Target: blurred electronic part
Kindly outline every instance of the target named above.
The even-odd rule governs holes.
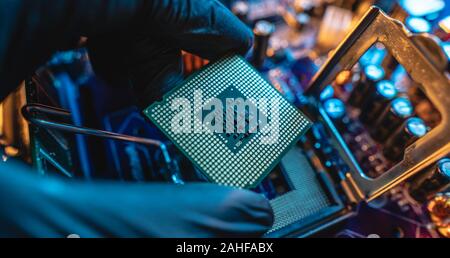
[[[337,124],[341,122],[343,118],[346,114],[346,109],[345,105],[340,99],[332,98],[327,100],[324,103],[324,108],[330,118],[337,121],[336,122]]]
[[[448,16],[439,21],[438,25],[434,32],[435,35],[439,37],[442,41],[446,41],[450,40],[450,16]]]
[[[353,14],[350,10],[332,6],[328,6],[325,11],[323,19],[321,23],[317,38],[317,46],[322,52],[326,52],[336,47],[344,38],[350,30],[352,28]]]
[[[231,10],[239,19],[245,23],[248,23],[249,7],[248,3],[245,1],[238,1],[234,2],[231,8]]]
[[[391,13],[392,17],[404,23],[406,19],[411,16],[418,17],[425,17],[429,19],[432,19],[437,16],[437,14],[445,8],[446,3],[442,0],[432,0],[428,1],[414,0],[399,0],[394,2],[395,4]]]
[[[428,202],[427,209],[430,215],[432,221],[441,235],[447,238],[450,238],[450,192],[440,193],[436,195]]]
[[[280,11],[281,14],[283,18],[287,25],[297,30],[301,30],[309,23],[311,19],[309,15],[303,12],[297,13],[294,9],[290,8],[285,8]]]
[[[298,78],[298,80],[302,86],[303,89],[306,89],[309,85],[312,79],[319,69],[319,67],[316,63],[313,57],[309,56],[303,56],[305,57],[298,58],[291,66],[292,73]]]
[[[290,70],[285,68],[278,68],[272,69],[267,72],[267,76],[269,81],[288,101],[292,103],[297,103],[301,97],[303,93],[303,89],[301,84]]]
[[[406,147],[410,145],[419,138],[423,136],[427,133],[428,129],[426,125],[422,119],[416,117],[412,117],[407,120],[402,127],[401,127],[390,136],[386,143],[384,151],[385,156],[389,159],[393,161],[399,161],[403,156],[404,151]]]
[[[319,0],[294,0],[293,4],[294,8],[297,13],[304,13],[310,16],[315,17],[319,17],[319,18],[323,16],[325,9],[327,5],[327,1]]]
[[[29,129],[26,122],[21,114],[21,107],[26,104],[25,85],[23,82],[17,90],[13,92],[0,103],[0,145],[3,150],[4,160],[8,158],[20,158],[30,162],[29,155],[30,157],[30,144]]]
[[[237,0],[224,2],[255,34],[254,50],[245,57],[286,100],[302,110],[313,122],[312,127],[253,190],[265,196],[275,208],[275,224],[267,236],[280,237],[329,236],[336,237],[448,237],[448,181],[449,128],[450,60],[449,26],[450,2],[439,0],[358,1],[334,0]],[[132,91],[112,89],[93,74],[86,50],[77,50],[58,53],[28,81],[21,98],[4,101],[0,106],[0,128],[3,160],[16,156],[32,163],[40,174],[54,174],[86,180],[108,179],[138,182],[167,182],[174,183],[211,181],[167,139],[156,126],[144,118],[135,105]],[[186,77],[205,66],[208,61],[186,52],[182,52],[184,73]],[[30,127],[17,122],[9,123],[26,101],[29,112]],[[52,112],[37,112],[35,103],[51,107]],[[231,143],[238,144],[242,139],[230,134]],[[39,122],[47,121],[55,127],[48,128]],[[231,69],[222,69],[223,74],[230,74]],[[5,106],[12,106],[14,111],[6,111]],[[17,136],[28,130],[29,136]],[[383,9],[370,8],[373,3]],[[72,130],[59,130],[66,125]],[[58,112],[52,108],[64,108]]]
[[[360,116],[361,121],[369,124],[377,119],[383,110],[387,105],[397,94],[397,90],[392,82],[385,80],[383,80],[376,83],[376,84],[369,88],[365,102],[362,105],[362,109],[366,112],[362,112]]]
[[[374,88],[376,82],[377,82],[384,78],[385,74],[384,70],[382,67],[372,64],[366,66],[360,76],[359,81],[354,87],[351,94],[349,101],[350,104],[357,107],[361,107],[365,101],[366,96],[367,98],[367,93],[370,89]]]
[[[142,112],[197,166],[210,181],[218,184],[242,188],[248,188],[256,186],[272,169],[292,144],[307,131],[311,124],[308,118],[285,99],[280,96],[278,91],[269,84],[241,57],[237,55],[231,55],[222,58],[196,74],[164,96],[164,101],[153,103]],[[270,99],[262,102],[252,96],[264,96]],[[176,124],[174,129],[174,116],[181,118]],[[191,112],[196,119],[192,122],[185,121],[191,118]],[[174,106],[180,109],[179,115],[174,110]],[[210,100],[206,99],[204,104],[203,96],[210,96]],[[260,26],[272,26],[269,24],[264,24]],[[223,70],[229,72],[224,75]],[[193,102],[193,110],[190,103]],[[203,133],[203,137],[197,136]]]
[[[411,196],[420,202],[426,201],[429,197],[441,191],[450,186],[450,158],[445,158],[438,161],[436,165],[433,166],[421,175],[420,175],[411,182],[409,187],[411,194]]]
[[[253,32],[255,36],[255,40],[253,50],[253,54],[252,63],[255,67],[261,69],[267,56],[267,52],[269,47],[269,40],[275,30],[275,26],[271,23],[267,21],[262,20],[257,22],[254,27]]]
[[[126,181],[148,181],[167,180],[170,176],[157,173],[161,171],[157,169],[159,161],[156,148],[152,148],[141,144],[130,142],[123,142],[110,140],[108,150],[111,156],[109,160],[113,161],[109,164],[115,166],[110,170],[120,172],[116,177]],[[148,124],[139,113],[138,109],[131,108],[112,113],[104,118],[105,129],[109,131],[115,132],[126,135],[145,137],[151,137],[157,133],[154,127]]]
[[[405,24],[406,26],[411,32],[416,33],[428,33],[432,30],[431,23],[426,20],[427,19],[416,17],[408,17],[407,19],[406,17]]]
[[[281,0],[258,0],[254,1],[246,1],[249,3],[249,7],[248,22],[253,25],[256,21],[263,20],[276,20],[279,16],[280,6],[286,6],[286,5],[285,1]]]
[[[378,119],[375,123],[373,128],[371,131],[372,135],[377,141],[384,142],[388,138],[390,134],[398,128],[408,117],[412,116],[414,111],[411,103],[408,98],[404,97],[400,97],[395,99],[394,99],[380,115]]]
[[[447,63],[448,61],[447,68],[447,72],[450,72],[450,42],[443,42],[442,41],[441,46],[447,58]]]

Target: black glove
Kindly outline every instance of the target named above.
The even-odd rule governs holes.
[[[1,163],[0,168],[0,237],[65,237],[71,234],[76,234],[82,237],[253,237],[263,235],[270,227],[273,221],[271,208],[265,198],[253,192],[228,188],[209,184],[192,184],[186,185],[160,184],[93,183],[77,182],[68,182],[52,178],[44,178],[33,175],[29,168],[16,165]]]
[[[143,7],[145,11],[137,18],[140,22],[125,30],[118,33],[110,33],[91,37],[88,44],[92,63],[97,74],[104,78],[111,85],[118,87],[132,85],[138,98],[139,105],[144,108],[154,101],[157,100],[181,79],[182,70],[181,63],[181,49],[208,59],[215,59],[229,52],[245,54],[252,44],[252,33],[247,27],[219,2],[214,0],[195,0],[191,1],[181,0],[159,0],[150,2]]]

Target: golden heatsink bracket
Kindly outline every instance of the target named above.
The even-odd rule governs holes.
[[[390,53],[405,69],[441,114],[442,119],[439,125],[406,149],[403,160],[380,176],[376,178],[369,178],[356,166],[352,165],[344,181],[352,195],[358,200],[370,201],[412,176],[426,167],[433,164],[450,152],[450,83],[445,74],[439,69],[440,65],[424,53],[422,42],[417,40],[417,35],[412,34],[398,21],[389,17],[376,7],[371,7],[356,26],[336,49],[313,79],[307,92],[311,96],[319,96],[321,90],[331,83],[341,71],[351,69],[365,52],[374,44],[378,42],[382,43]],[[341,145],[340,150],[345,158],[352,159],[350,151]],[[340,137],[336,134],[335,139]]]

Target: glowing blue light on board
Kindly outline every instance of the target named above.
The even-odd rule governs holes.
[[[406,12],[413,16],[425,16],[439,12],[444,9],[446,3],[442,0],[400,0],[399,2],[400,4]]]
[[[409,30],[414,33],[427,33],[431,31],[432,27],[430,23],[426,20],[422,18],[416,17],[408,17],[406,20],[406,24]]]
[[[374,81],[377,81],[382,79],[385,75],[384,69],[382,67],[375,65],[369,65],[364,69],[366,77]]]
[[[413,135],[417,137],[421,137],[425,135],[427,133],[428,129],[426,125],[422,119],[416,117],[408,119],[406,126],[409,132]]]
[[[438,162],[438,167],[440,172],[449,178],[450,178],[450,159],[448,158],[444,158]]]
[[[412,115],[413,111],[413,107],[411,103],[408,99],[404,98],[398,98],[392,101],[392,108],[394,112],[398,115],[402,117],[407,117]]]
[[[450,59],[450,42],[444,42],[442,43],[441,44],[441,45],[449,61]]]
[[[334,98],[332,99],[330,99],[325,102],[324,105],[325,110],[330,117],[334,119],[342,118],[345,114],[346,113],[346,109],[344,104],[341,100]]]
[[[383,46],[377,45],[373,45],[370,49],[366,51],[360,59],[359,63],[363,66],[374,65],[381,65],[382,62],[386,54],[386,50]]]
[[[376,84],[377,91],[384,97],[388,99],[390,99],[396,96],[397,92],[397,91],[394,85],[391,81],[386,80],[382,80]]]
[[[327,85],[321,93],[320,96],[320,100],[322,100],[323,101],[333,97],[334,95],[334,89],[332,85],[328,85],[328,87]]]

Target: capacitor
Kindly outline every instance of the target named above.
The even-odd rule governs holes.
[[[371,130],[371,134],[374,139],[380,142],[384,142],[389,137],[391,133],[398,129],[407,118],[413,115],[414,108],[410,100],[406,97],[398,97],[390,102],[387,108],[381,113],[379,118],[375,123]]]
[[[392,54],[388,53],[387,53],[384,58],[381,64],[385,72],[386,77],[391,77],[396,69],[399,67],[399,63],[398,62]]]
[[[387,80],[383,80],[378,82],[377,82],[375,86],[368,89],[368,96],[362,105],[362,111],[360,115],[360,120],[367,124],[373,124],[383,110],[389,103],[392,99],[396,97],[397,93],[397,90],[392,82]]]
[[[305,86],[310,85],[309,84],[314,76],[318,71],[319,67],[315,61],[315,58],[312,56],[306,56],[296,59],[295,61],[291,66],[292,73],[296,76],[301,85],[305,87]]]
[[[432,27],[432,25],[426,19],[418,17],[407,17],[405,23],[406,26],[411,32],[416,33],[428,33],[431,31]]]
[[[346,115],[347,114],[346,109],[346,107],[343,101],[339,99],[335,98],[330,98],[324,102],[323,106],[325,110],[328,115],[333,121],[338,130],[342,130],[346,128],[346,124],[348,124],[348,119]]]
[[[346,110],[345,105],[340,99],[334,98],[330,98],[332,99],[329,99],[324,102],[324,108],[327,113],[331,119],[332,118],[334,120],[340,119],[344,117],[346,113]]]
[[[403,238],[405,237],[405,233],[403,228],[399,226],[395,226],[397,227],[392,228],[392,236],[395,238]]]
[[[308,14],[304,13],[296,13],[294,9],[288,7],[281,10],[281,15],[283,19],[288,26],[297,30],[301,30],[310,22],[311,18]]]
[[[311,16],[319,17],[323,15],[324,9],[324,4],[322,1],[308,0],[294,0],[293,6],[296,13],[305,13]]]
[[[418,17],[429,17],[433,16],[437,17],[438,14],[444,9],[446,5],[444,0],[423,1],[417,0],[403,0],[401,1],[389,1],[395,4],[394,5],[390,15],[391,17],[400,21],[404,23],[407,17],[413,16]]]
[[[426,201],[429,197],[434,195],[439,192],[442,191],[450,185],[450,158],[444,158],[439,160],[436,165],[431,167],[432,168],[425,173],[417,177],[410,183],[409,188],[410,195],[415,199],[420,202]]]
[[[384,146],[384,150],[383,150],[385,157],[392,161],[397,161],[401,160],[403,154],[406,147],[410,145],[418,139],[426,134],[428,130],[427,126],[423,120],[417,117],[412,117],[407,119],[405,123],[392,135],[389,138]]]
[[[321,101],[325,101],[333,97],[335,93],[335,91],[332,85],[327,85],[322,91],[320,94],[320,99]]]
[[[348,103],[353,106],[357,107],[361,107],[367,92],[370,87],[374,87],[375,83],[383,79],[385,75],[383,68],[377,65],[372,64],[365,67],[361,75],[360,79],[355,85],[349,98]]]
[[[253,56],[252,61],[253,65],[257,68],[262,68],[262,67],[267,56],[267,52],[269,45],[269,40],[271,36],[275,30],[275,26],[271,23],[267,21],[261,20],[256,23],[253,31],[255,36],[255,41],[253,51]]]
[[[249,5],[247,2],[243,1],[238,1],[234,2],[231,8],[232,13],[236,15],[241,21],[247,24],[249,23],[248,19],[249,9],[250,11]]]

